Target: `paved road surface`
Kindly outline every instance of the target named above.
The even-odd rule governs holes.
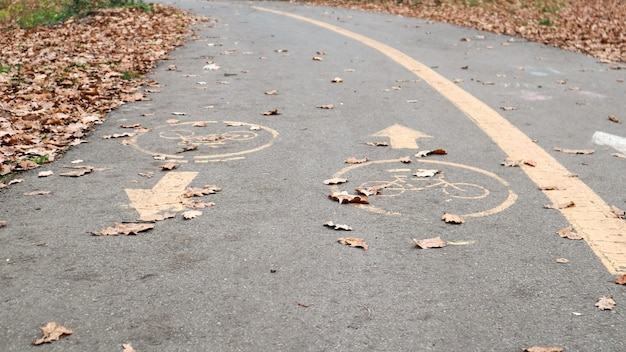
[[[150,101],[129,104],[111,113],[84,144],[73,149],[56,162],[21,175],[25,180],[0,192],[0,219],[8,222],[0,231],[0,351],[122,351],[121,343],[129,343],[138,351],[519,351],[532,346],[555,346],[570,351],[626,351],[624,336],[626,293],[613,279],[626,271],[625,223],[610,212],[609,205],[625,209],[626,160],[611,155],[624,151],[625,125],[609,121],[609,114],[626,121],[625,72],[584,56],[515,39],[418,19],[278,2],[171,2],[210,19],[197,26],[197,36],[159,65],[152,76],[161,87],[148,87]],[[175,212],[177,217],[154,223],[154,229],[131,236],[91,236],[93,231],[166,212]],[[194,219],[183,220],[180,196],[186,187],[220,186],[221,191],[193,199],[216,203]],[[330,193],[380,185],[388,186],[367,205],[348,205],[327,199]],[[30,346],[40,327],[51,320],[75,330],[71,336],[45,346]],[[58,176],[74,164],[107,169],[76,178]],[[445,248],[418,249],[412,241],[437,237],[449,242]],[[134,132],[118,126],[139,123],[149,130],[132,137],[102,139],[115,133]],[[369,250],[338,244],[338,237],[364,238]],[[560,238],[555,231],[571,225],[585,240]],[[612,310],[599,311],[595,305],[601,296],[612,296],[617,304]],[[457,226],[440,220],[444,212],[461,215],[466,223]],[[352,232],[336,231],[322,225],[327,221],[349,225]],[[590,155],[560,153],[553,148],[596,150]],[[442,148],[447,154],[415,158],[415,153]],[[577,205],[564,209],[545,209],[544,205],[572,201]],[[501,166],[507,158],[529,161],[518,167]],[[438,170],[433,177],[415,177],[417,169]],[[347,178],[347,183],[331,186],[322,182],[331,178]],[[348,158],[369,158],[366,164],[346,164]],[[181,166],[164,172],[159,167],[170,161]],[[24,196],[34,190],[52,191],[50,195]],[[53,170],[54,176],[37,178],[38,171]],[[562,190],[540,191],[545,186],[561,186]],[[372,146],[365,143],[387,142],[388,146]],[[261,115],[276,109],[281,115]],[[412,163],[398,161],[407,155]]]

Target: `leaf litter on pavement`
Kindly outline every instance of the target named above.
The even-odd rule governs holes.
[[[63,326],[59,325],[54,322],[49,322],[43,327],[39,328],[43,335],[41,338],[33,340],[32,343],[35,345],[40,345],[46,343],[50,343],[72,334],[73,330]]]

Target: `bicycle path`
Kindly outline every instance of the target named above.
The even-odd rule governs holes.
[[[151,75],[161,86],[145,88],[151,100],[127,105],[111,113],[84,144],[69,151],[61,160],[46,166],[54,176],[37,178],[38,169],[24,175],[25,181],[2,191],[0,251],[6,260],[2,270],[2,351],[27,351],[40,326],[51,320],[75,330],[72,335],[43,348],[61,351],[111,351],[128,342],[138,351],[196,351],[321,350],[520,351],[531,346],[555,346],[570,351],[623,351],[624,289],[611,281],[623,270],[623,221],[606,211],[611,204],[624,209],[625,162],[611,155],[620,151],[620,140],[601,136],[626,136],[625,126],[607,119],[623,110],[624,72],[584,56],[507,37],[410,18],[277,2],[177,2],[170,3],[208,18],[197,29],[197,37],[172,54]],[[134,236],[92,236],[112,224],[170,214],[175,215]],[[369,204],[341,204],[327,196],[344,190],[352,197],[356,188],[382,192],[369,196]],[[91,165],[99,169],[78,178],[57,176],[73,165]],[[413,241],[439,237],[449,244],[444,248],[418,249]],[[563,239],[555,232],[573,224],[586,240]],[[618,306],[601,312],[595,305],[601,296],[612,296]],[[369,249],[340,245],[338,238],[363,238]],[[181,215],[193,201],[203,214],[185,221]],[[553,148],[596,150],[592,155],[564,154]],[[548,210],[543,206],[573,199],[575,207]],[[462,216],[464,224],[442,222],[443,212]],[[328,221],[353,227],[348,233],[323,225]],[[518,168],[500,165],[508,158],[523,160]],[[445,149],[446,153],[416,157],[415,153]],[[344,177],[348,182],[328,186],[323,181]],[[49,195],[23,196],[34,190],[52,191]],[[541,192],[540,186],[558,186],[566,189]],[[139,123],[146,131],[120,128]],[[103,139],[132,130],[133,136]],[[179,165],[173,170],[160,170],[167,162]],[[191,185],[194,197],[180,198]],[[611,243],[598,243],[609,233]]]

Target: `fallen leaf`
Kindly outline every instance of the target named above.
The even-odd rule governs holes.
[[[565,80],[559,79],[561,80],[556,80],[557,85],[558,84],[561,84],[562,85],[567,83],[567,80]]]
[[[98,236],[121,235],[119,234],[128,235],[136,235],[140,232],[149,231],[147,230],[153,229],[155,225],[150,223],[118,223],[116,222],[114,226],[105,228],[97,232],[92,232],[93,235]]]
[[[557,151],[568,154],[581,154],[585,155],[592,154],[596,151],[595,150],[587,149],[580,149],[576,150],[572,149],[565,149],[557,147],[554,147],[554,150]]]
[[[175,152],[178,154],[189,151],[197,150],[199,146],[200,145],[194,144],[189,143],[185,145],[184,145],[182,149]]]
[[[187,219],[186,220],[195,218],[196,217],[202,215],[202,212],[197,210],[189,210],[182,213],[182,215],[183,219]]]
[[[442,220],[447,223],[458,224],[462,224],[464,223],[464,219],[462,219],[459,215],[447,213],[444,212],[443,217],[442,215]]]
[[[206,122],[202,121],[197,121],[192,124],[192,127],[205,127],[207,126]]]
[[[522,165],[526,165],[534,167],[536,166],[536,162],[535,162],[531,160],[518,160],[506,159],[505,161],[500,164],[507,167],[518,167]]]
[[[60,338],[68,336],[72,334],[73,330],[57,324],[54,322],[49,322],[43,327],[39,328],[43,335],[40,339],[33,340],[33,345],[39,345],[44,343],[48,343],[59,340]]]
[[[544,347],[534,346],[525,349],[524,352],[563,352],[564,350],[563,348],[555,347]]]
[[[60,176],[71,177],[78,177],[83,176],[92,172],[93,170],[94,169],[86,168],[82,168],[74,171],[71,171],[59,174]]]
[[[165,171],[167,170],[171,170],[176,169],[181,165],[171,162],[169,162],[160,166],[160,169]]]
[[[5,226],[6,226],[7,222],[5,221],[0,221],[0,228],[1,228]]]
[[[610,206],[610,211],[618,218],[624,219],[626,217],[626,213],[625,211],[620,209],[615,206]]]
[[[176,124],[180,123],[180,120],[179,119],[170,119],[166,120],[166,123],[170,124],[174,125],[172,124]]]
[[[323,61],[323,58],[316,56],[315,55],[312,59],[312,60],[317,61]]]
[[[215,206],[215,202],[206,202],[199,200],[194,200],[186,198],[181,200],[181,204],[187,208],[192,209],[201,209],[210,207]]]
[[[584,239],[582,235],[575,232],[573,226],[571,226],[560,229],[556,232],[560,237],[575,240],[579,240]]]
[[[263,112],[260,114],[266,116],[281,115],[280,111],[279,113],[277,108],[273,110],[271,110]]]
[[[344,178],[332,178],[330,179],[324,180],[323,183],[327,185],[333,185],[340,184],[348,182],[348,180]]]
[[[621,122],[618,118],[613,115],[609,115],[608,118],[611,121],[617,123],[621,123]]]
[[[440,170],[432,169],[417,169],[417,170],[413,175],[417,177],[423,178],[432,177],[440,173],[441,172]]]
[[[123,344],[122,345],[123,351],[121,352],[136,352],[136,351],[129,343],[125,343]]]
[[[288,49],[275,49],[274,51],[278,53],[284,53],[288,52]]]
[[[443,149],[437,149],[433,150],[420,151],[414,155],[418,158],[426,157],[426,156],[434,154],[439,155],[445,155],[448,153]]]
[[[14,179],[8,182],[8,185],[10,185],[24,182],[24,179],[22,178],[16,178],[18,179]]]
[[[565,258],[557,258],[556,261],[556,263],[565,264],[570,262],[570,260]]]
[[[110,139],[126,137],[133,137],[137,135],[137,133],[127,132],[125,133],[118,134],[106,135],[102,136],[102,139]]]
[[[612,310],[616,303],[613,299],[612,296],[600,296],[598,300],[595,305],[599,310]]]
[[[539,187],[539,190],[547,191],[554,190],[565,190],[566,188],[565,186],[555,185],[549,185],[547,186],[543,186]]]
[[[325,105],[317,106],[317,108],[324,109],[334,109],[334,105],[332,104],[329,104]]]
[[[460,83],[464,82],[464,79],[456,78],[451,82],[456,83]]]
[[[483,85],[495,85],[495,82],[487,81],[482,82]]]
[[[333,228],[335,230],[352,231],[352,229],[350,226],[343,224],[336,224],[331,221],[326,221],[323,225],[327,227]]]
[[[412,161],[410,157],[411,156],[406,156],[401,158],[398,160],[402,163],[411,163]]]
[[[517,110],[517,108],[516,107],[506,106],[501,106],[500,109],[502,109],[504,111],[510,111]]]
[[[176,65],[168,65],[167,70],[170,71],[176,71],[177,69]]]
[[[366,145],[372,146],[376,146],[376,147],[380,146],[384,147],[389,146],[389,143],[384,141],[379,141],[381,142],[365,142]]]
[[[306,308],[310,307],[310,305],[300,302],[296,302],[298,306]]]
[[[348,238],[339,238],[338,241],[341,244],[345,245],[349,245],[352,247],[360,247],[364,249],[364,250],[368,250],[368,246],[366,242],[362,239],[360,238],[350,237]]]
[[[328,54],[324,51],[317,51],[316,53],[319,55],[325,55]]]
[[[343,82],[343,79],[339,77],[336,77],[332,79],[331,82],[334,83],[339,83]]]
[[[364,204],[369,204],[369,201],[367,196],[351,195],[346,192],[347,191],[343,191],[341,192],[335,192],[329,195],[328,198],[334,200],[338,201],[341,204],[353,203]]]
[[[353,157],[352,157],[344,160],[344,163],[351,164],[359,164],[367,162],[370,159],[366,158],[362,158],[360,159]]]
[[[183,197],[187,198],[196,197],[201,197],[205,195],[214,194],[222,190],[221,189],[221,188],[217,186],[213,185],[207,185],[203,188],[193,187],[187,187],[184,194],[183,193]]]
[[[34,191],[25,193],[23,194],[27,196],[42,195],[47,195],[53,193],[50,191]]]
[[[551,205],[544,205],[544,208],[549,209],[558,209],[556,210],[563,209],[573,207],[575,206],[575,202],[574,201],[570,201],[568,202],[557,204],[555,203]]]
[[[49,171],[42,171],[38,173],[38,177],[47,177],[52,175],[55,173],[51,170],[47,170]]]
[[[221,67],[217,64],[213,63],[206,65],[203,68],[203,70],[211,70],[209,71],[215,70],[219,70],[220,68]]]
[[[365,196],[375,195],[379,195],[382,194],[382,190],[386,188],[388,184],[383,184],[376,186],[372,186],[364,188],[358,188],[354,191]]]
[[[141,127],[141,123],[135,123],[137,124],[126,125],[124,124],[120,125],[120,128],[128,128],[130,129],[139,128]]]
[[[625,285],[626,285],[626,274],[625,274],[616,278],[615,281],[616,284]]]
[[[268,95],[277,95],[278,93],[278,91],[276,90],[269,90],[271,91],[267,91],[263,94]]]
[[[431,238],[419,240],[412,238],[412,240],[416,246],[422,249],[435,248],[441,248],[447,246],[446,241],[443,240],[439,237],[434,237],[436,238]]]
[[[626,155],[621,153],[612,153],[614,154],[610,154],[615,157],[622,158],[626,159]]]

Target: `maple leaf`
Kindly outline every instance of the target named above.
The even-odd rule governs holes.
[[[462,219],[459,215],[447,213],[444,212],[443,217],[442,215],[442,220],[447,223],[458,224],[462,224],[464,223],[464,219]]]
[[[92,232],[93,235],[98,236],[121,235],[119,234],[128,235],[136,235],[140,232],[149,231],[147,230],[153,229],[155,225],[150,223],[118,223],[116,222],[114,226],[105,228],[97,232]]]
[[[626,285],[626,274],[625,274],[616,278],[615,281],[616,284],[625,285]]]
[[[412,238],[412,240],[416,246],[422,249],[435,248],[441,248],[446,246],[447,245],[446,241],[442,240],[439,236],[434,238],[430,238],[421,240],[419,240]]]
[[[181,204],[187,208],[192,209],[201,209],[209,207],[215,206],[215,202],[206,202],[199,200],[194,200],[186,199],[186,198],[181,200]]]
[[[73,332],[73,330],[63,326],[59,325],[54,322],[49,322],[43,327],[39,328],[43,335],[41,338],[33,340],[32,343],[35,345],[40,345],[44,343],[49,343],[54,341],[58,341],[61,338],[71,335]]]
[[[198,216],[202,215],[202,212],[197,210],[190,210],[182,213],[182,215],[183,219],[187,220],[195,218]]]
[[[346,192],[347,191],[343,191],[341,192],[335,192],[329,195],[328,198],[334,200],[338,201],[341,204],[353,203],[364,204],[369,204],[369,201],[367,196],[351,195]]]
[[[563,352],[564,350],[563,348],[555,347],[546,347],[534,346],[525,349],[524,352]]]
[[[596,151],[595,150],[587,149],[567,149],[556,147],[554,147],[554,150],[560,152],[568,154],[581,154],[585,155],[592,154]]]
[[[570,202],[558,203],[560,204],[555,203],[551,205],[544,205],[544,208],[549,209],[563,209],[573,207],[575,206],[575,202],[573,201],[568,201]]]
[[[343,224],[335,224],[334,222],[330,221],[326,221],[323,225],[327,227],[334,228],[332,229],[339,230],[348,231],[352,231],[352,229],[350,226]]]
[[[612,296],[600,296],[598,300],[595,305],[599,310],[612,310],[616,303],[613,299]]]
[[[351,237],[347,237],[349,238],[339,238],[338,241],[339,243],[344,245],[348,245],[352,247],[359,247],[365,249],[363,250],[368,250],[368,245],[363,239],[359,238]]]
[[[160,169],[164,171],[176,169],[181,165],[171,162],[169,162],[160,166]]]
[[[261,113],[261,115],[268,116],[281,115],[281,113],[277,110],[279,109],[274,109],[272,110],[266,111]]]
[[[560,237],[575,240],[579,240],[583,239],[583,236],[575,232],[573,226],[571,226],[560,229],[556,232]]]
[[[359,159],[359,158],[352,157],[344,160],[344,163],[351,164],[360,164],[369,161],[369,159],[367,158],[363,158]]]
[[[55,173],[51,170],[46,170],[48,171],[42,171],[38,173],[38,177],[47,177],[52,175]]]
[[[340,184],[348,182],[348,180],[344,178],[332,178],[330,179],[324,180],[323,183],[327,185],[333,185]]]
[[[354,191],[365,196],[375,195],[379,195],[382,194],[382,190],[386,188],[389,185],[385,184],[381,184],[381,185],[367,187],[365,188],[358,188]]]

